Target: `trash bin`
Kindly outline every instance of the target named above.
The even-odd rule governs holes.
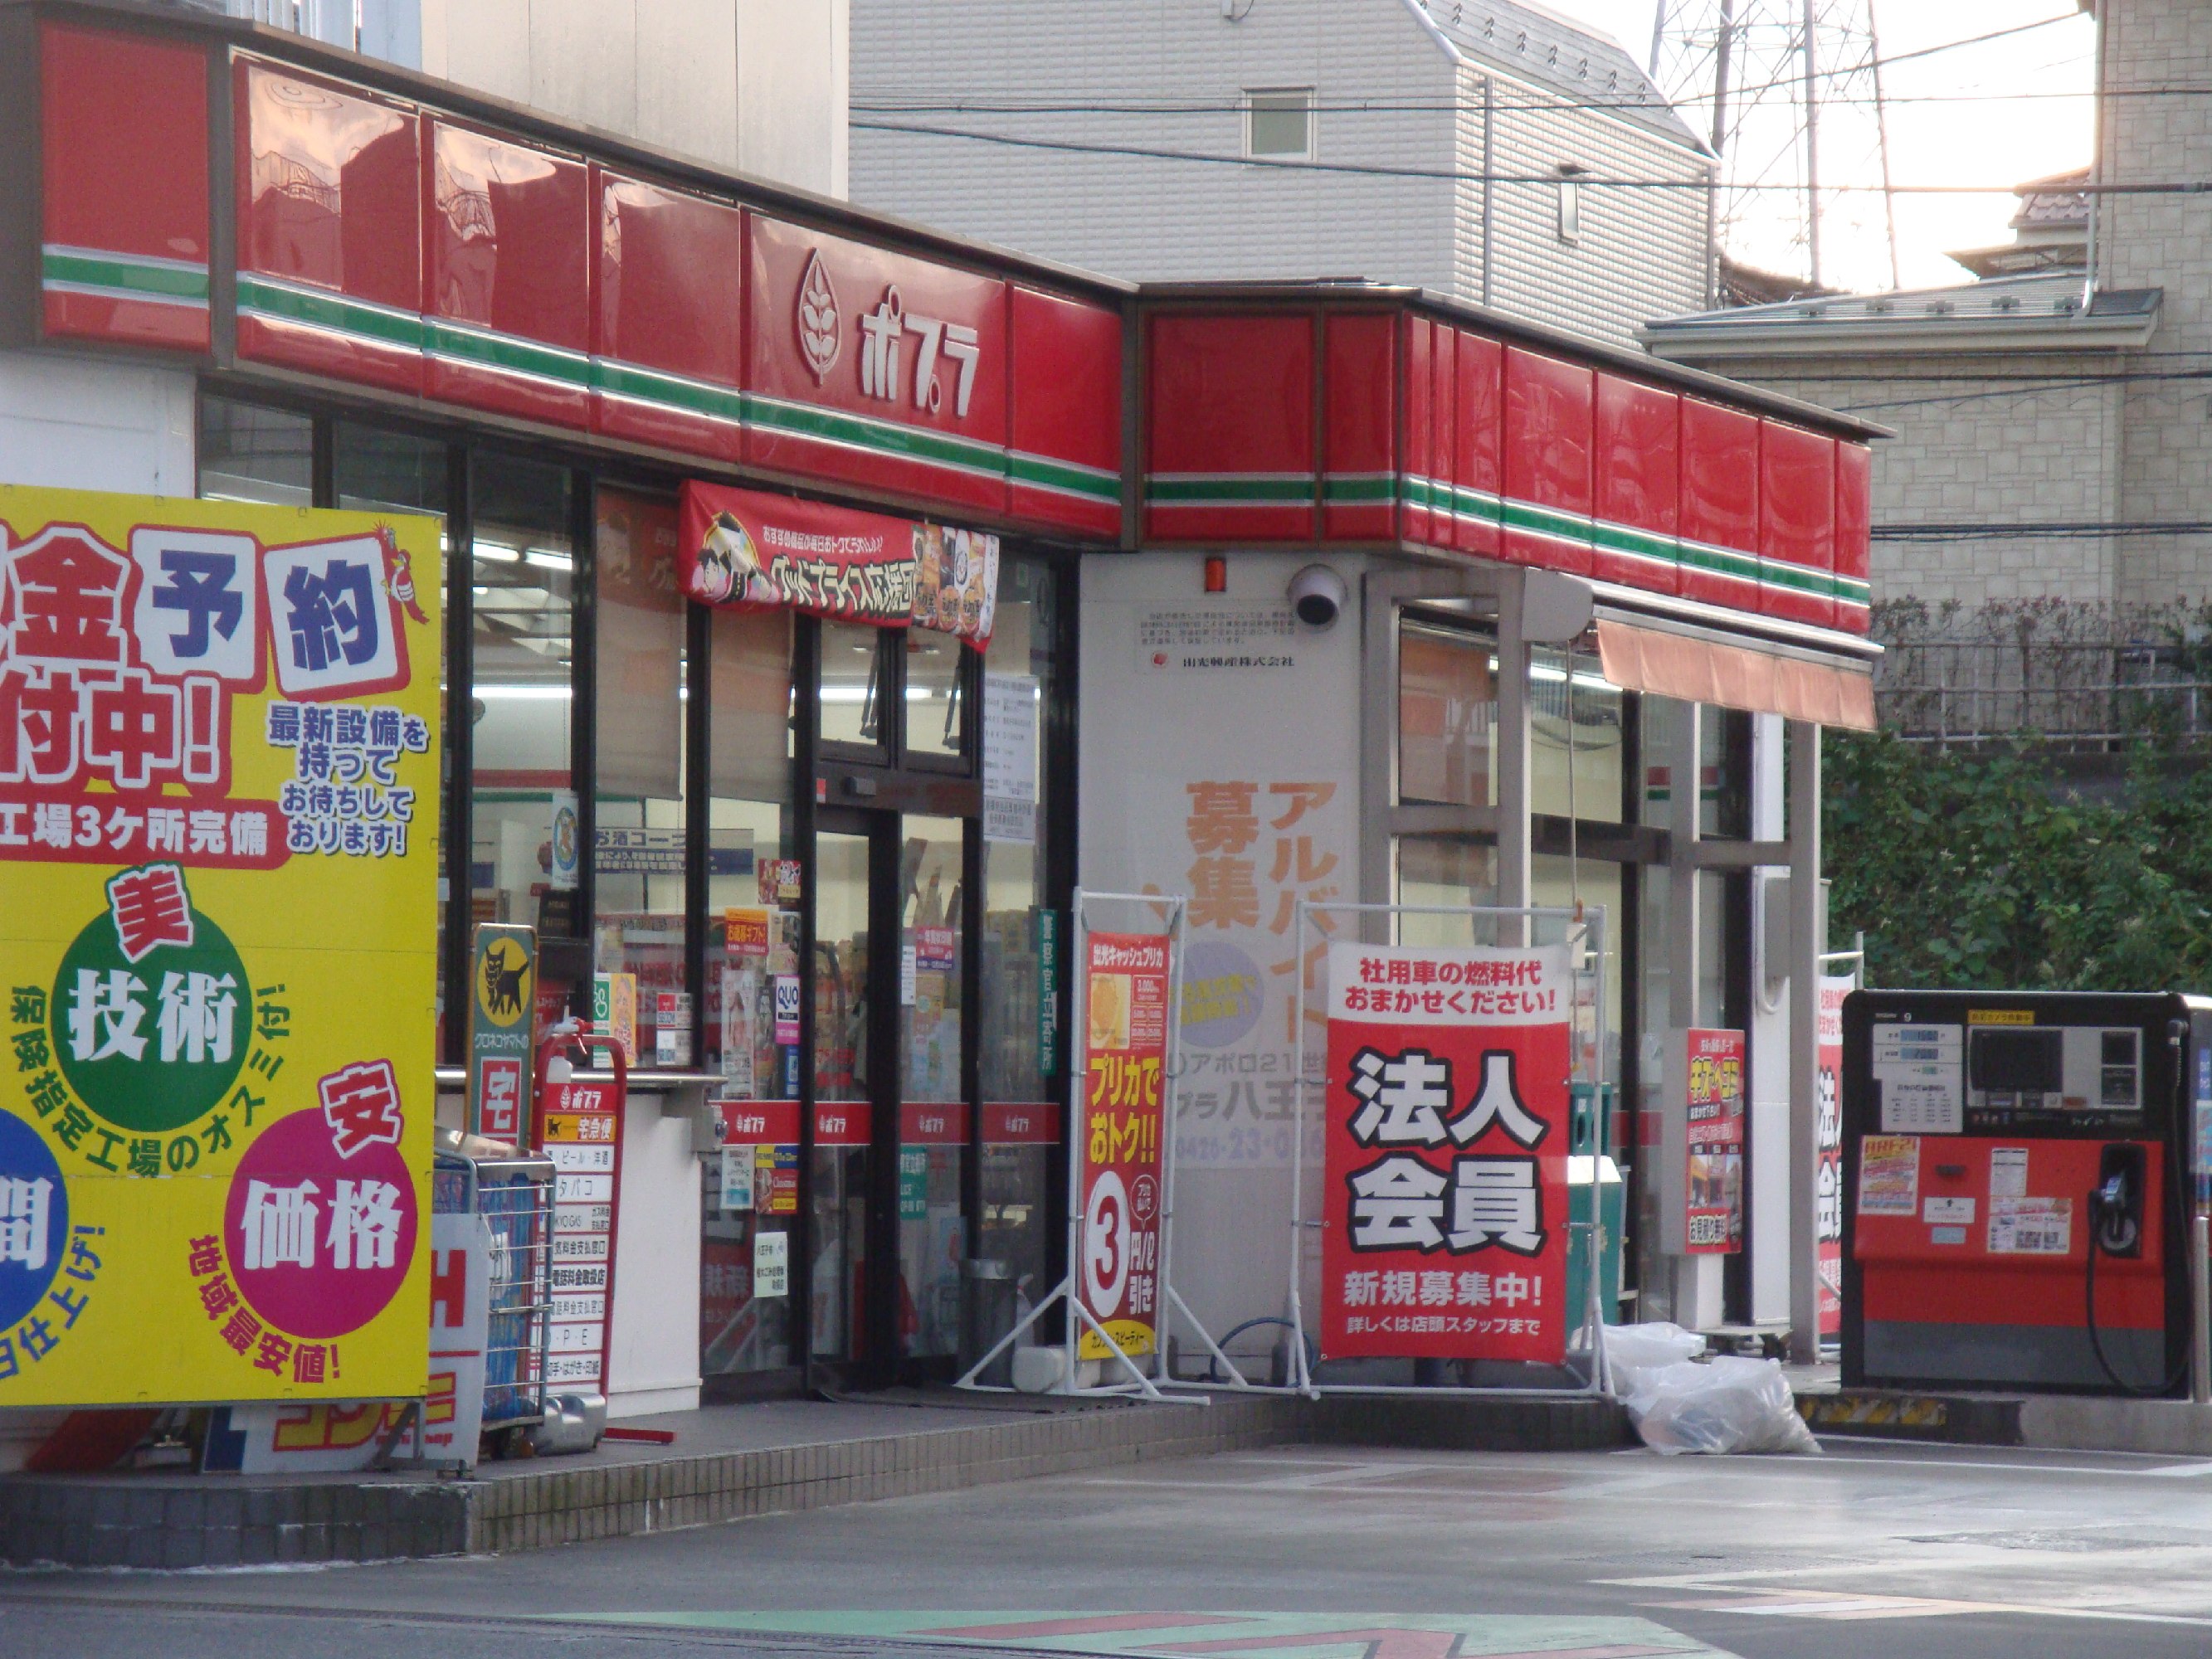
[[[1002,1260],[972,1258],[963,1262],[965,1289],[960,1365],[963,1373],[1013,1328],[1018,1318],[1018,1288],[1010,1264]],[[1013,1346],[1010,1346],[975,1378],[981,1386],[1012,1388]]]
[[[1597,1218],[1604,1229],[1604,1249],[1601,1261],[1599,1287],[1602,1321],[1607,1324],[1619,1322],[1625,1224],[1625,1188],[1620,1167],[1613,1156],[1595,1157],[1593,1106],[1609,1115],[1613,1108],[1613,1085],[1571,1084],[1569,1171],[1570,1220],[1579,1224]],[[1571,1234],[1567,1285],[1573,1326],[1580,1326],[1588,1285],[1589,1234],[1580,1230]]]

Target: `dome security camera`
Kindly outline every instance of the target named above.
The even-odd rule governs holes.
[[[1309,628],[1323,630],[1334,625],[1347,600],[1347,590],[1344,580],[1330,567],[1322,563],[1312,563],[1299,569],[1290,580],[1286,592],[1298,621]]]

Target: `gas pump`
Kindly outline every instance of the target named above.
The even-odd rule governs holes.
[[[2197,1355],[2203,1335],[2203,1217],[2212,1200],[2212,1000],[2177,994],[1864,991],[1844,1001],[1842,1089],[1844,1194],[1843,1382],[1851,1387],[2013,1389],[2159,1396],[2212,1382]]]

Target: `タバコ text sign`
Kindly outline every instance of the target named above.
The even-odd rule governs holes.
[[[416,1396],[426,1385],[439,770],[440,528],[433,519],[0,487],[0,1406]]]

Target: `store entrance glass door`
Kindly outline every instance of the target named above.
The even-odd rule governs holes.
[[[969,1255],[970,1101],[967,918],[969,825],[961,818],[827,808],[817,815],[812,977],[816,1136],[811,1178],[812,1351],[817,1360],[853,1362],[860,1374],[951,1375],[960,1342],[963,1260]]]

